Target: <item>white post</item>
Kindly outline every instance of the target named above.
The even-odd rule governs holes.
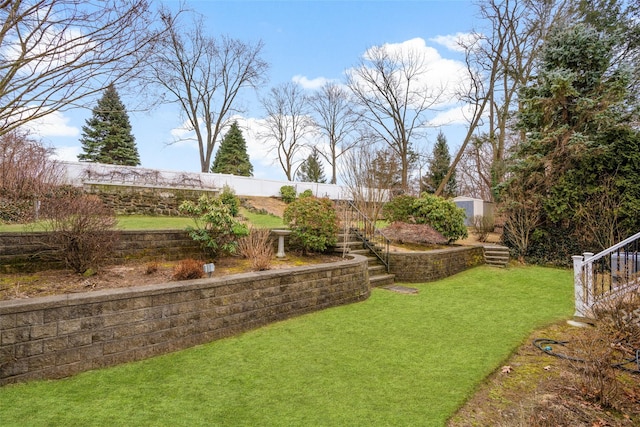
[[[584,259],[583,263],[583,269],[585,274],[584,279],[584,289],[586,293],[584,301],[585,301],[585,313],[590,310],[594,302],[595,293],[594,272],[593,262],[588,262],[595,254],[591,252],[583,252]]]
[[[575,310],[574,317],[585,317],[584,291],[584,287],[582,269],[583,256],[578,255],[576,256],[572,256],[574,269],[574,288]]]

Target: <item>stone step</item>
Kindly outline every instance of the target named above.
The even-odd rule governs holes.
[[[362,255],[369,258],[370,252],[368,249],[356,249],[354,250],[350,250],[349,253],[352,254],[357,254]]]
[[[357,242],[361,244],[362,244],[361,240],[357,238],[357,236],[353,234],[338,234],[337,239],[338,242],[341,243],[346,241],[347,242]]]
[[[380,275],[370,276],[369,279],[371,287],[377,287],[381,286],[390,285],[394,283],[394,278],[396,277],[392,274],[382,274]]]
[[[496,255],[490,254],[484,254],[485,260],[508,261],[509,260],[509,256],[504,254],[494,254]]]
[[[487,245],[483,247],[484,251],[484,258],[487,265],[499,267],[505,267],[508,265],[510,257],[509,256],[509,250],[507,247],[496,245]]]
[[[369,275],[370,277],[375,275],[382,274],[386,274],[386,268],[384,265],[380,264],[374,264],[376,265],[369,264],[368,269]]]
[[[509,253],[508,251],[486,251],[484,252],[485,256],[506,257],[508,258],[510,254]]]
[[[345,247],[348,249],[361,249],[363,246],[362,242],[352,241],[349,241],[345,242],[340,242],[336,244],[336,249],[340,250],[341,252]]]

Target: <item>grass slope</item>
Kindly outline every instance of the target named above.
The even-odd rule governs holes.
[[[364,302],[330,309],[278,323],[235,337],[149,360],[82,374],[66,380],[30,383],[0,388],[0,419],[3,426],[26,425],[83,425],[191,426],[200,425],[237,426],[406,425],[441,426],[474,391],[484,378],[502,363],[533,329],[569,316],[572,311],[572,272],[538,267],[499,269],[479,267],[435,283],[407,285],[419,288],[419,295],[403,295],[375,288],[370,299]]]

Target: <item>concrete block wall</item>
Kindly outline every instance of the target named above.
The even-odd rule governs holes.
[[[174,260],[199,257],[202,253],[200,246],[183,230],[162,230],[158,231],[120,231],[120,239],[114,253],[107,263],[116,264],[133,259],[142,261],[153,260]],[[61,264],[53,261],[47,254],[47,233],[0,233],[0,273],[31,272],[64,267]]]
[[[147,358],[205,343],[290,317],[333,306],[361,301],[369,297],[370,293],[366,258],[354,254],[350,259],[333,263],[181,282],[20,300],[0,301],[0,385],[31,380],[63,378],[84,371]]]
[[[483,249],[481,246],[473,247],[468,247],[464,246],[420,252],[391,252],[389,263],[390,273],[395,274],[395,281],[402,282],[426,282],[435,281],[458,273],[467,269],[484,263]]]

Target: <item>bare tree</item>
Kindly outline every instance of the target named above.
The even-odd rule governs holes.
[[[209,172],[212,154],[216,143],[233,115],[241,112],[237,98],[241,90],[248,87],[254,88],[263,83],[268,66],[261,56],[263,46],[262,42],[252,44],[228,37],[213,38],[207,35],[202,18],[194,18],[191,27],[181,27],[179,21],[180,14],[173,15],[166,10],[162,12],[162,21],[166,32],[154,54],[151,64],[152,74],[151,78],[167,91],[167,101],[178,104],[186,120],[189,130],[194,132],[199,148],[199,157],[202,172]]]
[[[111,0],[107,1],[85,0],[15,0],[0,2],[0,91],[0,135],[8,133],[33,120],[54,112],[79,105],[89,95],[101,92],[108,84],[120,82],[133,76],[144,58],[142,47],[152,45],[157,35],[150,31],[150,10],[147,0]]]
[[[472,140],[475,145],[476,154],[482,152],[490,155],[490,162],[486,164],[484,156],[476,166],[475,174],[479,184],[485,187],[480,193],[491,197],[491,189],[503,181],[506,170],[504,162],[508,147],[521,139],[521,135],[510,132],[510,121],[518,107],[517,91],[526,83],[533,71],[536,57],[549,31],[568,17],[571,2],[564,0],[536,0],[516,1],[491,0],[479,3],[480,15],[488,27],[476,32],[469,42],[460,44],[464,49],[470,84],[466,92],[460,94],[460,100],[471,106],[472,111],[466,136],[451,165],[449,173],[453,173]],[[478,129],[485,124],[487,129],[479,136]],[[440,194],[445,190],[442,184],[435,193]]]
[[[373,221],[378,218],[385,202],[389,201],[393,189],[396,185],[400,174],[396,156],[389,156],[388,150],[375,150],[369,146],[361,145],[346,154],[342,167],[341,174],[347,187],[351,193],[351,197],[358,209]]]
[[[349,101],[349,94],[347,90],[335,83],[329,82],[317,91],[309,100],[311,108],[315,113],[317,118],[314,123],[315,128],[327,139],[328,144],[326,148],[316,147],[319,153],[331,166],[332,173],[331,184],[337,184],[337,160],[358,144],[359,140],[356,133],[361,115],[354,109],[354,105]]]
[[[52,186],[59,185],[62,181],[63,172],[58,163],[50,159],[53,150],[46,147],[36,140],[30,137],[27,132],[15,130],[0,136],[0,198],[14,202],[18,200],[31,200],[36,199],[49,190]]]
[[[488,144],[483,144],[475,138],[468,145],[459,162],[456,171],[458,179],[458,185],[460,194],[488,201],[493,199],[491,188],[490,176],[492,153],[489,151]]]
[[[272,144],[271,150],[276,150],[278,160],[288,180],[292,182],[296,172],[296,166],[305,159],[300,155],[304,147],[304,137],[312,131],[312,121],[309,114],[307,98],[302,89],[297,83],[289,82],[271,89],[267,97],[262,99],[262,103],[267,115],[261,136],[268,144]]]
[[[428,87],[426,80],[427,67],[425,57],[420,52],[414,51],[405,52],[393,51],[386,46],[376,46],[369,49],[359,64],[348,75],[348,85],[356,100],[364,109],[364,119],[376,134],[378,139],[382,140],[394,151],[401,161],[401,185],[404,190],[408,191],[410,166],[416,141],[423,137],[423,133],[427,124],[426,113],[434,107],[444,93],[444,89],[440,87]]]

